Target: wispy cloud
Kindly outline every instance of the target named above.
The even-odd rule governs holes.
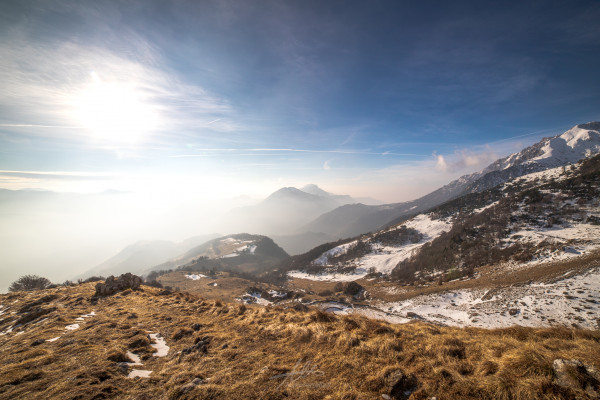
[[[27,124],[0,124],[0,127],[26,128],[50,128],[71,129],[82,129],[85,127],[81,126],[69,126],[49,125]]]
[[[240,155],[237,153],[255,153],[258,155],[265,155],[266,152],[273,152],[274,154],[290,152],[295,153],[310,153],[360,155],[393,156],[428,157],[424,155],[413,153],[400,153],[387,151],[381,152],[354,150],[338,150],[334,149],[330,150],[301,149],[289,148],[251,148],[247,149],[239,148],[199,148],[195,151],[202,152],[207,152],[204,154],[181,154],[170,156],[175,158],[196,157],[205,157],[209,155],[220,155],[231,154]]]

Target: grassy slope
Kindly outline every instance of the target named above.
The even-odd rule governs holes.
[[[48,320],[36,324],[34,320],[20,329],[0,337],[0,398],[109,398],[142,399],[167,398],[262,398],[319,398],[376,399],[389,392],[391,377],[400,369],[407,377],[406,386],[417,385],[410,398],[523,398],[586,398],[582,391],[566,391],[557,386],[552,375],[552,361],[556,358],[577,359],[600,368],[600,332],[561,328],[539,329],[513,328],[493,331],[439,327],[421,323],[394,325],[357,317],[338,317],[312,310],[296,311],[292,309],[251,307],[205,300],[189,294],[158,295],[159,289],[143,287],[143,291],[103,298],[95,305],[90,304],[93,283],[74,287],[51,289],[41,292],[0,295],[0,303],[9,308],[0,318],[0,330],[5,331],[20,315],[11,313],[45,295],[56,294],[56,298],[36,307],[43,309],[57,308],[44,316]],[[128,379],[110,359],[121,359],[128,349],[141,355],[146,369],[153,371],[149,379]],[[171,349],[167,357],[152,357],[146,331],[162,333]],[[197,352],[180,356],[180,351],[194,344],[195,338],[209,338],[207,353]],[[75,322],[75,318],[93,310],[98,314],[81,323],[81,328],[65,334],[64,327]],[[183,394],[181,388],[199,377],[204,381]],[[48,339],[61,335],[59,340],[31,346],[36,339]],[[197,332],[190,328],[195,322],[201,325]],[[284,377],[295,369],[299,374]]]

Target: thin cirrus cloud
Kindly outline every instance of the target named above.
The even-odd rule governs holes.
[[[353,150],[321,150],[307,149],[285,148],[252,148],[248,149],[236,148],[203,148],[201,149],[194,149],[199,152],[206,152],[207,154],[196,153],[186,154],[179,154],[171,156],[175,158],[198,157],[205,157],[211,155],[224,155],[231,154],[240,155],[240,153],[245,154],[268,155],[267,152],[272,152],[271,156],[289,152],[294,153],[313,153],[359,155],[395,156],[426,157],[421,154],[411,153],[401,153],[386,151],[380,152]]]
[[[7,176],[50,179],[63,179],[74,180],[79,179],[83,180],[102,179],[111,179],[116,176],[113,174],[76,171],[27,171],[5,170],[0,170],[0,176]]]

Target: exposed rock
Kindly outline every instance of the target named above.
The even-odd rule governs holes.
[[[43,339],[39,339],[35,340],[35,341],[31,343],[31,346],[37,346],[44,343],[47,340]]]
[[[198,323],[194,323],[191,327],[194,331],[198,331],[202,326],[202,325]]]
[[[297,311],[308,311],[309,309],[305,304],[301,303],[296,303],[292,308]]]
[[[585,365],[579,360],[554,359],[553,366],[555,376],[556,384],[562,387],[577,390],[583,390],[592,398],[600,398],[600,371],[592,366]]]
[[[423,320],[424,318],[418,314],[417,314],[413,312],[407,312],[406,315],[407,318],[416,319],[418,319]]]
[[[520,311],[519,309],[513,308],[511,309],[509,309],[509,313],[512,317],[513,316],[517,315]]]
[[[208,347],[209,341],[210,341],[208,337],[204,337],[201,339],[197,338],[195,344],[182,350],[179,357],[178,362],[182,360],[185,355],[190,354],[194,352],[199,352],[205,354],[208,352]]]
[[[116,278],[113,276],[109,276],[104,283],[97,283],[95,296],[108,296],[127,289],[136,290],[141,286],[142,280],[139,276],[134,275],[130,273],[126,273]]]
[[[354,296],[360,293],[360,292],[365,289],[359,284],[354,281],[352,281],[344,285],[344,293],[348,295]]]
[[[417,388],[417,382],[415,378],[411,376],[408,376],[398,369],[399,370],[394,370],[388,373],[385,378],[384,394],[386,394],[392,399],[408,399],[413,391]]]

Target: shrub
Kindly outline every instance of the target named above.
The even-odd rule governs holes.
[[[51,283],[48,279],[35,275],[26,275],[21,277],[14,282],[10,285],[8,290],[12,292],[19,291],[41,290],[47,288]]]

